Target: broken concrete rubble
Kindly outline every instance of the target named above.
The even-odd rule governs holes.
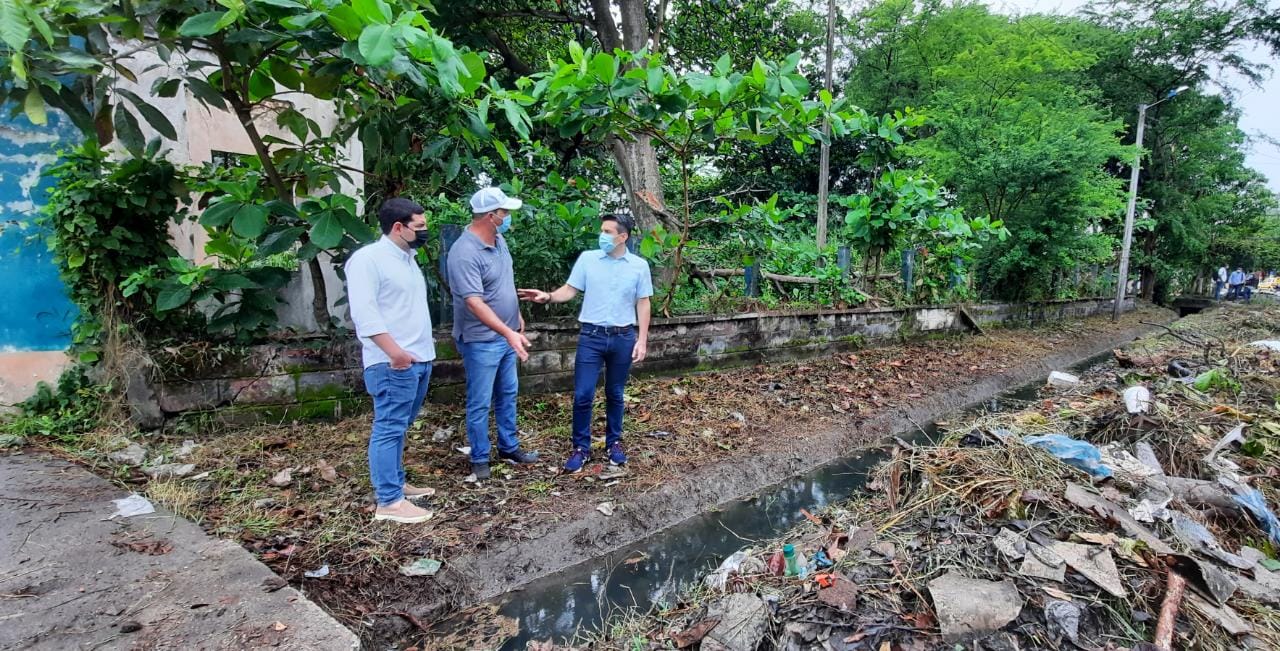
[[[970,578],[955,572],[949,572],[929,582],[928,586],[943,636],[951,640],[973,634],[994,632],[1016,619],[1021,612],[1024,602],[1016,586],[1012,581],[994,582]]]
[[[763,637],[768,623],[768,608],[763,600],[753,594],[732,594],[711,606],[708,611],[708,617],[720,620],[702,640],[701,648],[705,651],[754,651]]]

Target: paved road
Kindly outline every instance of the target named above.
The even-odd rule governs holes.
[[[0,649],[296,649],[348,651],[358,646],[357,637],[290,586],[268,593],[262,583],[276,576],[237,544],[207,536],[196,524],[164,511],[122,519],[107,519],[116,510],[112,502],[129,494],[78,466],[37,451],[0,456]]]

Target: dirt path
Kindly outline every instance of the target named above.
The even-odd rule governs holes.
[[[359,644],[356,637],[233,542],[212,538],[194,524],[163,510],[147,515],[109,519],[116,509],[112,502],[129,494],[74,464],[38,452],[0,456],[0,649],[269,649],[351,650]],[[264,582],[277,587],[273,592],[264,591]]]

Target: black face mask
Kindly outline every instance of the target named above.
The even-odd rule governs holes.
[[[407,244],[411,249],[418,249],[424,246],[427,242],[429,238],[429,234],[426,228],[422,228],[424,229],[413,231],[415,234],[415,239],[409,241]]]

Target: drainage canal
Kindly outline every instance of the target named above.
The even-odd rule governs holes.
[[[880,445],[817,468],[805,474],[762,490],[756,495],[692,517],[672,527],[608,554],[536,580],[499,598],[500,612],[519,621],[520,634],[504,643],[503,651],[524,649],[528,641],[554,639],[560,642],[572,638],[576,632],[598,629],[606,618],[624,608],[644,612],[657,603],[671,602],[682,585],[744,546],[777,536],[798,522],[801,508],[813,510],[845,498],[863,487],[868,471],[887,458],[889,450]],[[1035,382],[1001,394],[968,413],[1015,409],[1034,399],[1043,382]],[[932,423],[923,428],[898,436],[913,445],[936,438],[937,427]],[[1108,352],[1087,359],[1071,367],[1073,371],[1085,370],[1106,362],[1112,355]]]

